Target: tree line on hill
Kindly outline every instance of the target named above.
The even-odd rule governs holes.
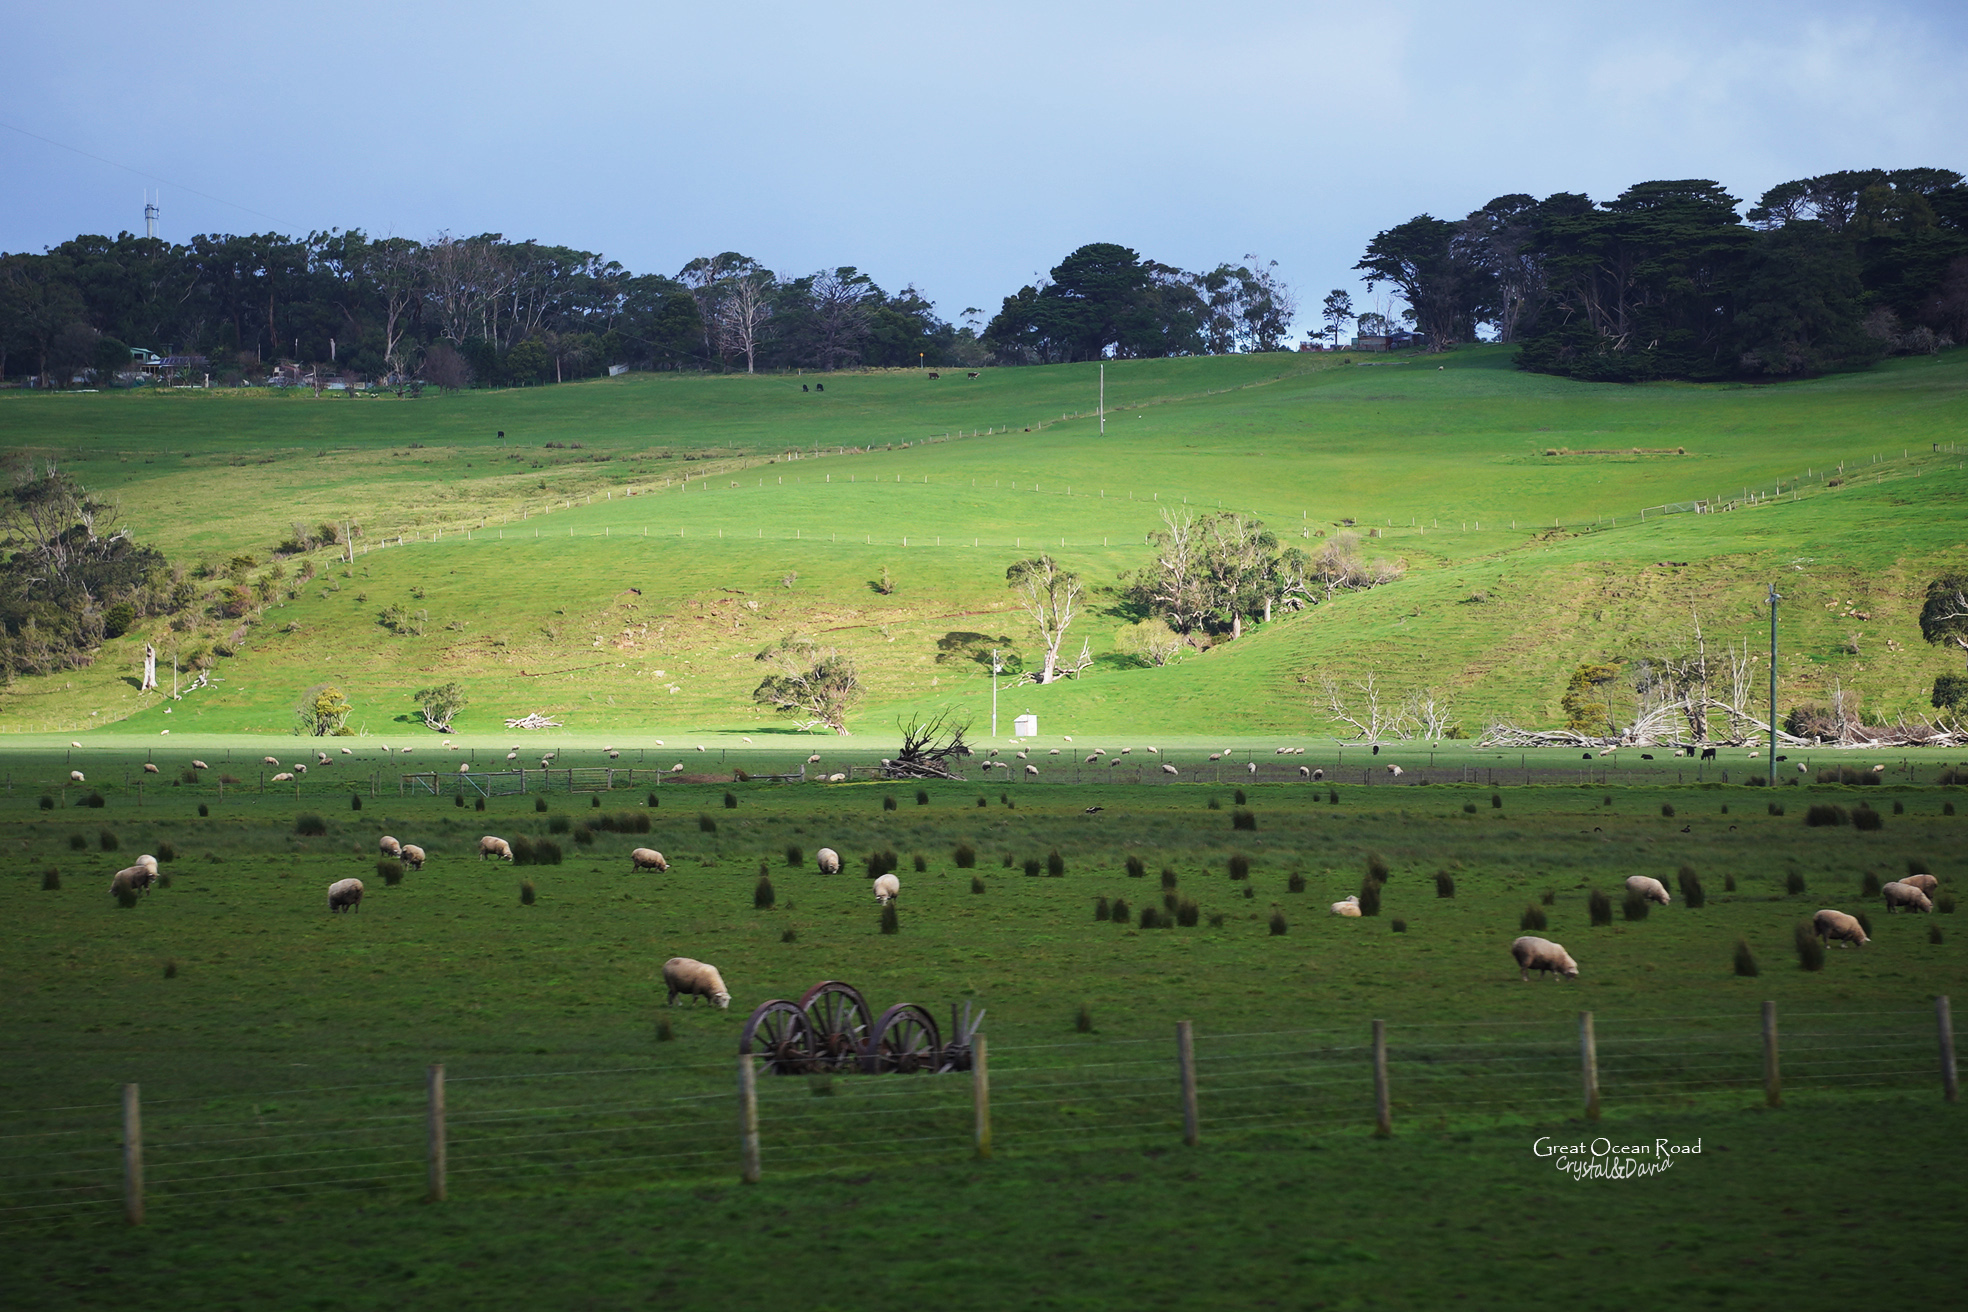
[[[1968,188],[1959,172],[1920,169],[1845,171],[1785,182],[1739,216],[1739,201],[1712,180],[1643,182],[1602,203],[1578,193],[1501,196],[1457,222],[1423,214],[1374,236],[1357,266],[1369,284],[1396,288],[1408,304],[1404,316],[1435,351],[1475,340],[1479,328],[1519,348],[1518,363],[1528,370],[1602,381],[1789,377],[1868,367],[1887,354],[1929,352],[1968,338]],[[1344,292],[1334,292],[1325,309],[1336,332],[1351,309]]]

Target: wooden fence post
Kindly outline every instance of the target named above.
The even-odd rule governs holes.
[[[1184,1143],[1193,1148],[1199,1144],[1199,1122],[1195,1064],[1193,1022],[1185,1020],[1177,1022],[1178,1057],[1184,1128]]]
[[[445,1088],[445,1066],[439,1062],[428,1067],[428,1099],[427,1122],[428,1146],[428,1201],[441,1202],[447,1199],[447,1142]]]
[[[1592,1121],[1600,1120],[1601,1107],[1593,1013],[1589,1011],[1580,1011],[1579,1018],[1581,1056],[1586,1118]]]
[[[1376,1018],[1372,1023],[1372,1052],[1375,1106],[1375,1137],[1391,1137],[1391,1108],[1387,1064],[1385,1020]]]
[[[986,1039],[981,1033],[972,1038],[975,1155],[983,1161],[992,1157],[992,1139],[989,1100],[989,1084]]]
[[[760,1178],[760,1147],[757,1109],[755,1067],[750,1055],[741,1055],[739,1059],[738,1076],[741,1143],[741,1182],[754,1185]]]
[[[142,1135],[140,1101],[140,1086],[136,1083],[126,1083],[122,1089],[123,1129],[124,1205],[126,1220],[130,1225],[143,1225],[145,1220]]]
[[[1764,1063],[1764,1081],[1767,1105],[1774,1108],[1782,1106],[1780,1065],[1776,1011],[1776,1004],[1772,1001],[1764,1001],[1761,1008]]]
[[[1946,994],[1936,997],[1936,1013],[1944,1097],[1946,1102],[1955,1103],[1959,1101],[1959,1089],[1954,1039],[1949,998]]]

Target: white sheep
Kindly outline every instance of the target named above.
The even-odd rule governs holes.
[[[479,840],[479,853],[482,861],[488,857],[497,857],[508,862],[513,861],[513,853],[508,841],[499,837],[487,835]]]
[[[1039,770],[1037,766],[1028,764],[1024,767],[1026,775],[1035,777],[1039,775]]]
[[[276,757],[272,756],[264,756],[262,763],[265,765],[277,767],[280,763]]]
[[[458,773],[462,774],[470,772],[470,764],[467,762],[461,762],[458,768]]]
[[[1121,755],[1127,755],[1132,753],[1132,747],[1123,747],[1120,751]]]
[[[509,761],[516,760],[518,756],[518,752],[516,751],[509,751],[506,756],[505,759]]]
[[[1313,776],[1310,768],[1305,766],[1299,766],[1298,769],[1301,779],[1309,779]]]
[[[899,879],[894,873],[885,873],[874,880],[873,889],[875,898],[881,905],[886,906],[893,902],[899,895]]]
[[[86,781],[83,771],[77,770],[72,770],[69,775],[70,780],[75,783],[82,783]]]
[[[149,774],[159,774],[159,767],[152,763],[145,763],[142,768],[144,773]]]
[[[845,781],[847,776],[843,773],[834,773],[827,776],[827,782],[837,783]]]
[[[147,893],[159,876],[153,859],[149,865],[140,860],[136,865],[117,871],[112,879],[111,889],[113,894],[123,888],[127,888],[134,892],[142,892]]]
[[[71,740],[71,747],[79,749],[83,744],[79,741]]]
[[[1179,774],[1178,768],[1171,764],[1163,763],[1161,767],[1162,772],[1168,775],[1174,776]]]
[[[194,758],[191,762],[192,767],[199,770],[207,770],[210,768],[204,761]]]
[[[807,758],[807,764],[818,764],[821,759],[820,754],[816,753],[811,755]]]
[[[1577,979],[1579,972],[1577,964],[1561,945],[1539,937],[1523,936],[1513,941],[1510,951],[1520,968],[1520,979],[1528,983],[1529,970],[1535,968],[1542,974],[1552,974],[1567,979]]]
[[[1919,912],[1932,912],[1933,904],[1926,892],[1909,883],[1895,881],[1884,885],[1881,891],[1889,914],[1893,913],[1904,907]]]
[[[667,1005],[674,1005],[679,994],[707,997],[721,1009],[728,1008],[730,997],[719,972],[714,966],[693,959],[677,957],[664,962],[663,972],[668,991]]]
[[[340,749],[341,754],[353,755],[353,749],[345,746]]]
[[[270,777],[270,782],[279,783],[290,782],[294,780],[295,776],[290,772],[279,772]]]
[[[1403,767],[1393,764],[1389,764],[1386,768],[1389,775],[1393,777],[1400,777],[1404,772]]]
[[[1345,917],[1360,917],[1362,913],[1357,895],[1353,895],[1341,901],[1331,904],[1330,911],[1333,915]]]
[[[1211,753],[1208,758],[1212,762],[1218,762],[1221,758],[1222,753]]]
[[[1158,748],[1153,746],[1149,746],[1144,749],[1149,754],[1159,754]]]
[[[1061,749],[1055,748],[1049,751],[1049,756],[1059,756],[1061,753]]]
[[[1311,773],[1311,778],[1315,781],[1323,780],[1324,773],[1322,768],[1314,768]]]
[[[668,872],[669,864],[662,854],[654,849],[638,847],[631,852],[632,870],[652,869],[661,872]]]
[[[816,854],[816,865],[820,873],[827,875],[838,874],[842,867],[841,858],[837,852],[831,848],[823,847]]]
[[[328,910],[332,913],[358,909],[364,893],[364,886],[359,879],[350,878],[334,882],[329,887],[327,893]]]
[[[1098,753],[1088,755],[1084,759],[1084,763],[1089,764],[1095,763],[1100,759]]]
[[[1820,909],[1813,917],[1812,928],[1819,938],[1826,941],[1837,940],[1841,946],[1864,946],[1870,941],[1858,919],[1848,914],[1832,909]]]
[[[679,762],[671,766],[670,773],[675,774],[679,774],[683,772],[684,768],[683,763]]]
[[[1938,888],[1938,881],[1934,875],[1924,873],[1911,875],[1898,882],[1915,887],[1932,897]]]
[[[1637,894],[1644,899],[1665,906],[1671,904],[1671,896],[1661,881],[1650,877],[1636,875],[1626,878],[1625,886],[1629,893]]]
[[[402,862],[413,870],[421,870],[427,858],[424,849],[414,844],[403,844],[400,849]]]
[[[380,838],[379,845],[379,851],[384,858],[400,858],[402,851],[402,846],[398,840],[392,836],[385,835]]]
[[[1254,776],[1257,771],[1257,766],[1255,762],[1248,762],[1247,767],[1250,775]]]
[[[292,768],[293,772],[300,774],[305,774],[309,767],[303,763],[297,763]]]

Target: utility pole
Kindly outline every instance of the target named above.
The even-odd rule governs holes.
[[[1771,621],[1769,685],[1770,718],[1768,758],[1768,785],[1773,788],[1777,786],[1775,767],[1777,740],[1777,656],[1778,604],[1782,597],[1771,582],[1767,600],[1770,607]]]
[[[1104,362],[1099,367],[1099,401],[1098,405],[1099,425],[1099,433],[1104,436]]]
[[[998,686],[997,681],[1001,668],[999,658],[998,649],[993,649],[992,654],[992,725],[991,734],[994,741],[997,736],[998,732]]]

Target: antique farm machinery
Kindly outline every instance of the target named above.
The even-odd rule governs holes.
[[[762,1003],[746,1021],[739,1054],[754,1056],[764,1073],[782,1075],[837,1073],[939,1073],[970,1070],[974,1040],[985,1013],[967,1003],[951,1005],[951,1037],[945,1042],[930,1011],[914,1003],[892,1005],[876,1019],[859,990],[841,981],[827,980],[814,985],[796,1002],[778,998]]]

